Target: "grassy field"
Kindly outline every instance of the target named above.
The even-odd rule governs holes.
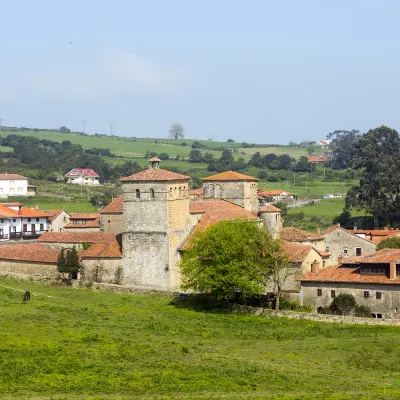
[[[157,294],[149,295],[121,294],[51,286],[44,283],[35,283],[0,278],[0,326],[1,330],[0,353],[0,396],[2,400],[13,399],[58,400],[67,399],[307,399],[398,399],[400,395],[400,347],[396,345],[398,341],[399,328],[329,324],[207,311],[173,305],[171,296]],[[22,291],[28,289],[32,292],[32,299],[25,305],[22,301]]]
[[[298,147],[281,146],[277,147],[273,146],[273,147],[250,148],[239,148],[238,151],[246,154],[251,156],[253,153],[259,152],[263,155],[271,153],[278,155],[288,154],[292,157],[297,159],[302,156],[308,156],[307,149]]]

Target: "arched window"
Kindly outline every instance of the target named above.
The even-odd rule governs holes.
[[[216,198],[220,198],[222,197],[222,193],[221,186],[217,184],[215,187],[215,191],[214,196]]]
[[[152,189],[150,189],[150,198],[152,198],[152,200],[155,196],[154,190]]]
[[[138,189],[136,189],[135,193],[136,191],[136,198],[139,199],[140,199],[140,190]]]

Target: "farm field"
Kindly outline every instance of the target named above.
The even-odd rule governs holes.
[[[0,396],[1,400],[20,399],[44,400],[81,399],[311,399],[396,399],[400,397],[400,348],[396,345],[400,328],[320,323],[226,313],[173,305],[171,296],[159,294],[124,294],[73,288],[0,278],[0,325],[1,331],[0,352]],[[22,301],[23,290],[31,290],[32,298],[25,305]]]
[[[297,159],[302,156],[307,156],[308,158],[308,153],[306,148],[295,147],[283,146],[276,147],[272,145],[271,147],[249,148],[239,148],[238,151],[246,154],[250,156],[259,151],[261,155],[272,153],[278,155],[287,154],[292,157]]]

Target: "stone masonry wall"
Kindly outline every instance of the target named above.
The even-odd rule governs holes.
[[[116,233],[122,233],[124,226],[124,215],[122,214],[101,214],[100,219],[100,221],[101,231],[105,232]]]
[[[35,280],[54,279],[58,279],[61,275],[57,270],[57,265],[55,264],[23,261],[9,260],[0,260],[0,275],[4,275],[11,276],[19,278],[27,278]]]
[[[120,258],[113,259],[110,258],[106,259],[82,259],[82,267],[80,273],[80,280],[87,282],[107,283],[112,284],[122,284],[122,263]]]

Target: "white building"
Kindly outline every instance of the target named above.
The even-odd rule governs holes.
[[[26,196],[28,193],[28,178],[17,174],[11,174],[5,173],[0,175],[0,197],[13,196],[21,195]]]
[[[99,180],[100,176],[92,169],[86,168],[74,168],[65,175],[65,178],[67,178],[69,183],[84,185],[91,185],[100,184]]]

